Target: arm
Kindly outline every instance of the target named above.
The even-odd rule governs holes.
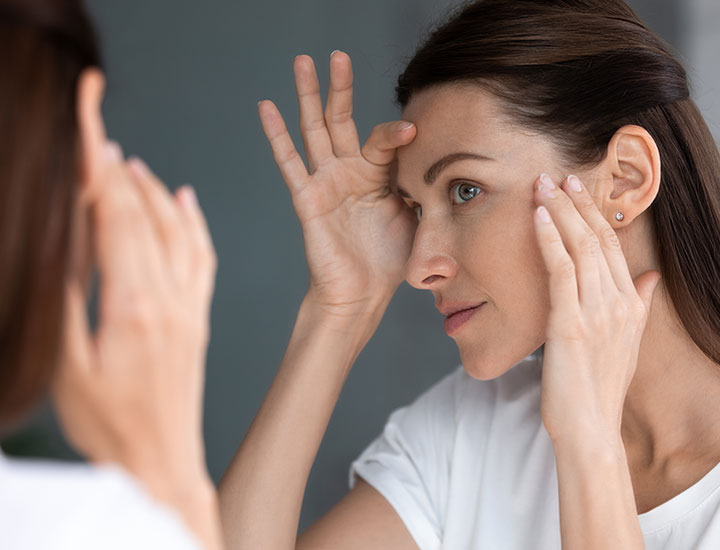
[[[343,384],[353,362],[372,332],[384,307],[379,307],[364,319],[351,320],[327,319],[307,297],[301,307],[288,349],[274,381],[250,429],[220,484],[220,497],[223,525],[229,546],[236,549],[247,548],[287,549],[294,548],[416,548],[400,519],[383,497],[362,481],[334,508],[296,542],[297,530],[303,496],[311,467]]]
[[[599,433],[596,438],[587,430],[582,438],[554,443],[558,476],[562,540],[564,549],[644,549],[644,542],[638,521],[633,489],[623,443],[620,436],[608,438]]]
[[[274,381],[248,433],[220,485],[220,500],[225,536],[231,548],[295,549],[298,519],[309,472],[343,384],[354,361],[375,330],[395,290],[402,280],[416,222],[413,214],[389,188],[391,164],[397,147],[410,143],[416,133],[413,124],[398,122],[377,126],[361,149],[352,117],[352,71],[348,55],[336,51],[330,60],[330,89],[325,114],[322,107],[317,76],[311,58],[299,55],[294,66],[300,113],[301,130],[307,154],[307,168],[296,150],[279,111],[269,100],[258,104],[263,127],[292,198],[303,232],[311,286],[300,310],[287,351]],[[396,514],[393,521],[383,515],[389,507],[377,493],[358,488],[302,540],[318,547],[373,547],[374,532],[345,511],[358,510],[374,528],[391,526],[391,530],[382,534],[398,548],[412,548],[410,538]]]

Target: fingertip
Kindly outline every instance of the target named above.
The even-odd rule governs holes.
[[[105,157],[106,161],[113,163],[120,163],[123,159],[123,152],[121,146],[116,141],[110,140],[105,143]]]
[[[306,68],[304,67],[310,68],[314,67],[314,62],[311,56],[307,54],[300,54],[295,57],[294,62],[294,66],[296,70],[299,69]]]
[[[404,145],[408,144],[413,141],[416,135],[417,129],[415,125],[411,122],[407,121],[400,121],[396,123],[394,129],[393,127],[396,142]]]
[[[149,168],[145,162],[139,157],[134,155],[128,158],[127,164],[130,170],[136,177],[142,178],[146,178],[149,174]]]
[[[543,224],[550,224],[552,220],[551,219],[549,212],[546,207],[541,205],[536,210],[536,215],[538,220]]]
[[[341,50],[337,49],[331,52],[330,57],[331,63],[332,61],[339,62],[343,62],[350,61],[350,56],[345,52]]]
[[[191,185],[183,185],[176,193],[177,199],[181,206],[186,209],[191,210],[198,208],[198,201],[196,193],[194,189]]]

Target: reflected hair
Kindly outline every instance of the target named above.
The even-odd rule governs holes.
[[[646,27],[622,0],[480,0],[464,5],[431,33],[409,62],[397,82],[396,99],[403,108],[422,90],[446,84],[469,83],[478,85],[500,99],[508,115],[516,122],[551,138],[567,166],[592,167],[605,159],[611,137],[624,125],[633,124],[645,128],[657,143],[662,163],[662,176],[659,192],[650,209],[664,285],[683,326],[698,347],[714,362],[720,364],[720,155],[714,139],[691,97],[686,72],[669,47]]]
[[[65,280],[71,256],[72,222],[78,189],[79,150],[76,101],[78,77],[85,68],[100,66],[99,50],[93,29],[80,0],[0,0],[0,169],[0,427],[16,422],[46,394],[54,375],[60,352]]]

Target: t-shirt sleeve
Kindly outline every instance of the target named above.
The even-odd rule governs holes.
[[[421,550],[441,549],[443,513],[447,496],[451,456],[454,442],[456,401],[459,380],[463,372],[460,368],[442,380],[408,406],[394,411],[389,418],[381,435],[367,447],[350,468],[350,485],[352,489],[357,475],[364,480],[384,496],[398,514]]]

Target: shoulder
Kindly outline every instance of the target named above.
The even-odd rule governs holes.
[[[175,512],[153,500],[136,481],[121,468],[110,465],[96,467],[84,464],[66,464],[43,460],[19,460],[0,456],[0,530],[5,541],[11,540],[13,548],[24,549],[52,547],[59,549],[107,548],[105,549],[171,547],[181,549],[194,549],[200,546]]]

